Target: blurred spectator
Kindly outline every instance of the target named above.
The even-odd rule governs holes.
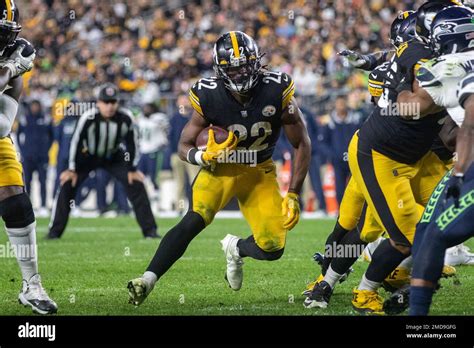
[[[137,94],[147,95],[150,90],[159,89],[151,94],[181,93],[199,76],[212,74],[212,46],[219,35],[228,30],[243,30],[256,38],[262,52],[267,53],[266,61],[272,69],[279,69],[294,75],[296,85],[302,94],[317,96],[330,95],[331,89],[315,87],[318,85],[331,85],[335,80],[340,87],[351,84],[351,88],[364,88],[363,81],[354,82],[350,77],[350,68],[335,54],[342,48],[356,49],[365,53],[391,47],[388,40],[389,26],[398,11],[412,8],[423,1],[401,1],[397,0],[377,1],[344,0],[338,1],[316,0],[312,1],[286,0],[276,2],[271,0],[251,0],[236,2],[226,0],[180,1],[165,0],[157,2],[150,0],[131,1],[55,0],[18,0],[23,26],[22,35],[33,43],[37,50],[37,63],[29,81],[29,93],[51,103],[58,95],[81,91],[87,96],[93,87],[107,81],[114,82],[119,85],[126,99],[133,103],[145,103],[147,99],[133,98]]]
[[[334,106],[334,110],[330,113],[327,125],[321,130],[320,143],[321,151],[328,158],[334,169],[336,186],[336,196],[338,204],[340,205],[350,173],[348,162],[348,146],[352,137],[360,126],[362,117],[360,113],[354,111],[348,108],[347,103],[347,96],[342,95],[337,97]]]
[[[131,210],[129,206],[125,189],[123,185],[114,178],[105,170],[101,169],[97,169],[95,172],[95,177],[96,181],[95,186],[97,194],[97,207],[101,215],[115,216],[116,214],[121,215],[125,215],[129,214]],[[107,187],[111,182],[113,185],[113,196],[110,204],[107,200]]]
[[[300,108],[303,114],[305,119],[309,137],[310,137],[312,144],[312,155],[310,167],[309,172],[309,177],[311,184],[313,190],[315,194],[318,201],[318,211],[326,215],[327,213],[326,202],[322,185],[321,170],[322,164],[324,163],[322,160],[321,152],[318,145],[318,138],[320,133],[319,126],[316,122],[312,114],[306,108]]]
[[[51,118],[44,113],[40,102],[34,99],[25,110],[25,114],[21,116],[19,120],[18,135],[19,146],[21,153],[24,172],[26,189],[29,194],[31,193],[31,185],[33,173],[37,172],[40,186],[41,206],[37,216],[48,216],[47,205],[47,189],[46,185],[49,157],[48,153],[53,141],[53,128]]]
[[[138,117],[137,123],[139,128],[140,140],[139,139],[141,157],[137,168],[144,173],[149,178],[153,185],[155,191],[159,190],[158,189],[157,177],[163,161],[164,150],[168,144],[168,135],[170,126],[168,117],[166,114],[158,112],[154,103],[147,103],[143,109],[143,114]],[[153,195],[150,196],[153,200]]]

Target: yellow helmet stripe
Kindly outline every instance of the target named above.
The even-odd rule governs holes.
[[[405,11],[404,13],[403,11],[403,18],[405,19],[409,16],[410,12],[409,11]]]
[[[7,19],[8,21],[12,21],[13,14],[11,0],[5,0],[7,12]]]
[[[234,31],[231,31],[230,34],[232,44],[234,53],[234,57],[236,58],[240,58],[240,53],[239,49],[238,42],[236,35]]]

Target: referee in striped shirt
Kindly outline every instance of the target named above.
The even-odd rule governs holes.
[[[60,174],[60,188],[55,199],[49,230],[48,239],[55,239],[60,238],[66,227],[70,211],[73,205],[77,189],[88,176],[90,172],[102,167],[126,187],[127,197],[131,202],[138,222],[145,238],[158,238],[157,227],[143,181],[145,176],[136,168],[139,158],[137,129],[130,111],[124,108],[119,107],[119,92],[116,86],[112,84],[105,84],[100,88],[97,106],[85,112],[78,121],[70,144],[69,161],[69,168]]]

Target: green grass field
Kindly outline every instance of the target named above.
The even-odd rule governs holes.
[[[40,269],[46,289],[59,305],[59,315],[328,315],[356,315],[351,306],[351,290],[358,282],[367,264],[361,261],[355,264],[355,271],[346,282],[340,285],[333,296],[328,309],[303,309],[301,291],[319,273],[319,268],[312,259],[313,252],[322,250],[326,236],[335,224],[333,220],[303,220],[288,236],[286,252],[281,260],[274,262],[265,262],[246,259],[244,270],[244,285],[239,292],[230,291],[223,278],[226,264],[219,242],[228,232],[245,238],[250,233],[245,221],[237,219],[217,220],[195,239],[184,255],[159,282],[147,300],[138,309],[128,304],[127,281],[142,274],[156,249],[158,240],[143,240],[136,223],[132,218],[109,219],[72,219],[62,240],[44,241],[48,222],[44,218],[38,221],[38,242],[40,261]],[[461,285],[454,285],[452,280],[442,280],[442,288],[435,297],[431,314],[444,315],[474,315],[472,296],[474,292],[474,267],[464,266],[456,268]],[[0,315],[29,315],[32,311],[17,304],[17,296],[22,282],[15,258],[0,258]],[[166,233],[178,219],[159,219],[160,233]],[[6,244],[7,238],[3,232],[0,236],[0,244]],[[467,245],[474,247],[472,239]],[[381,289],[381,295],[388,295]]]

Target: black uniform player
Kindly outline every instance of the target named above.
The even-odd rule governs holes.
[[[364,196],[352,176],[344,193],[344,197],[340,209],[338,219],[333,231],[327,238],[325,250],[335,250],[336,245],[351,245],[352,250],[362,250],[365,245],[376,240],[383,234],[384,230],[374,217],[371,211],[367,211]],[[315,307],[326,308],[333,291],[338,281],[345,279],[349,273],[351,265],[357,260],[359,254],[354,254],[349,257],[335,257],[326,251],[324,257],[319,257],[321,264],[321,274],[313,283],[309,284],[304,294],[309,296],[304,303],[305,307],[310,308]],[[399,14],[392,23],[390,36],[390,40],[396,48],[414,39],[416,14],[412,11],[406,11]],[[368,88],[372,98],[372,103],[376,106],[386,87],[386,83],[394,79],[391,70],[393,60],[382,63],[369,73]],[[393,284],[407,282],[409,272],[403,271],[400,267],[396,276],[389,280]]]
[[[400,88],[413,82],[414,74],[419,67],[418,62],[431,58],[433,54],[428,46],[421,42],[413,41],[400,45],[390,64],[390,68],[384,90],[377,107],[367,121],[353,138],[349,147],[349,163],[354,180],[363,194],[368,206],[368,210],[388,234],[390,238],[382,242],[372,256],[372,260],[358,288],[354,290],[353,306],[357,311],[382,313],[382,300],[376,292],[381,283],[410,252],[416,226],[433,190],[448,168],[430,149],[440,130],[447,114],[445,110],[435,109],[427,111],[431,117],[406,119],[399,116],[409,113],[413,116],[420,115],[419,105],[405,105],[397,103],[397,96]],[[417,12],[417,32],[419,36],[420,16],[426,13],[424,4]],[[442,2],[438,11],[452,3]]]
[[[211,222],[216,214],[234,197],[238,199],[240,208],[252,231],[252,235],[245,240],[229,234],[221,241],[227,261],[226,281],[233,290],[240,290],[243,281],[242,259],[247,256],[260,260],[276,260],[282,256],[286,241],[286,233],[295,226],[299,218],[299,193],[308,170],[310,158],[310,141],[298,107],[294,98],[294,82],[287,74],[262,70],[260,61],[261,56],[254,40],[244,33],[234,31],[225,34],[218,39],[214,47],[214,67],[217,78],[199,80],[190,90],[190,99],[194,109],[193,116],[184,129],[180,139],[179,152],[181,158],[202,167],[193,184],[193,195],[190,210],[181,221],[165,236],[147,270],[142,277],[129,282],[130,303],[139,305],[151,291],[157,281],[185,251],[191,240]],[[282,199],[277,182],[275,168],[271,157],[282,127],[295,150],[293,174],[288,194]],[[206,150],[195,149],[195,140],[199,133],[210,124],[229,129],[229,138],[221,144],[215,144],[213,130],[209,131],[209,139]],[[231,153],[237,149],[255,154],[245,158],[256,158],[256,163],[222,163],[222,152]]]

